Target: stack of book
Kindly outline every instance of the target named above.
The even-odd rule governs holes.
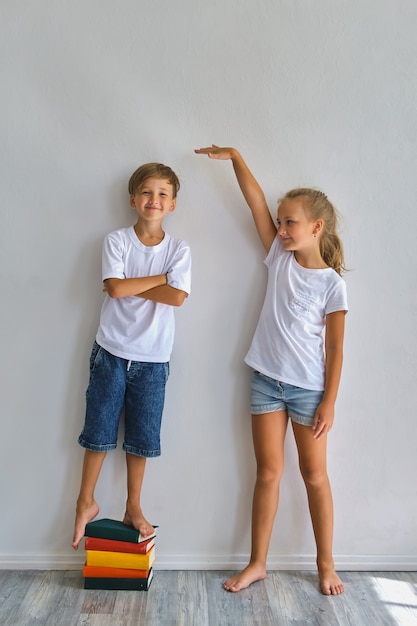
[[[83,571],[85,589],[147,590],[149,589],[153,576],[153,565],[155,561],[155,541],[156,531],[150,536],[143,538],[137,530],[119,521],[104,518],[87,524],[85,531],[85,541],[86,559]]]

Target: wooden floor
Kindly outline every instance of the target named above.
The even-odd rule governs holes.
[[[53,625],[66,626],[92,625],[107,626],[272,626],[290,625],[309,626],[354,626],[417,625],[417,572],[346,572],[341,574],[346,586],[345,594],[337,597],[325,597],[318,592],[316,573],[300,571],[270,571],[266,579],[237,594],[222,590],[222,582],[231,573],[222,571],[156,571],[149,591],[85,591],[82,576],[79,571],[64,571],[0,570],[0,626]]]

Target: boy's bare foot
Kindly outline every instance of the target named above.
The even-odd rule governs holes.
[[[78,549],[79,544],[85,533],[85,528],[87,523],[94,519],[99,512],[99,508],[97,503],[93,500],[92,504],[87,507],[82,506],[77,503],[76,512],[74,531],[73,541],[71,545],[74,549]]]
[[[266,569],[263,565],[249,564],[246,568],[237,574],[226,581],[223,586],[225,590],[233,592],[237,592],[246,588],[254,582],[264,579],[266,576]]]
[[[318,571],[319,571],[320,586],[321,590],[324,595],[338,595],[344,592],[344,585],[343,583],[335,571],[333,567],[326,568],[324,567],[319,567]]]
[[[133,527],[140,532],[141,536],[146,537],[154,533],[154,528],[145,518],[140,507],[130,507],[128,504],[126,507],[126,511],[124,516],[123,523]]]

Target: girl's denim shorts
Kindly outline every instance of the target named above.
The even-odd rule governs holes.
[[[313,426],[315,412],[323,397],[323,391],[309,390],[302,388],[283,382],[277,381],[255,370],[252,375],[251,396],[250,400],[251,406],[251,414],[256,415],[285,410],[289,418],[300,425]]]
[[[90,360],[90,380],[86,395],[86,413],[84,427],[78,441],[81,446],[90,450],[100,452],[114,450],[117,446],[118,431],[120,417],[124,408],[124,437],[123,450],[134,455],[146,457],[155,457],[160,455],[160,433],[165,394],[165,387],[169,373],[169,363],[160,363],[129,361],[111,354],[94,342]]]

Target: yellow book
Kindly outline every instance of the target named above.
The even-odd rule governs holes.
[[[91,550],[86,550],[86,565],[110,567],[117,568],[149,570],[152,566],[155,560],[155,545],[148,553],[144,554],[124,553],[118,552]]]

